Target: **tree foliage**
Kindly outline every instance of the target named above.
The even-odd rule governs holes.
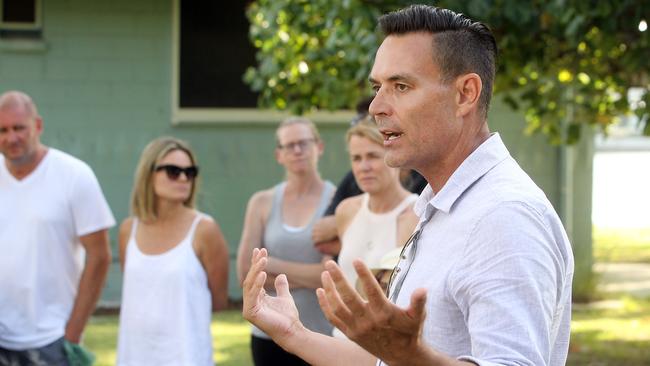
[[[260,92],[260,106],[275,109],[290,109],[298,114],[317,109],[334,110],[353,106],[360,97],[368,94],[367,78],[378,43],[378,36],[375,30],[377,17],[381,14],[376,8],[363,5],[358,1],[320,0],[299,1],[287,0],[263,0],[252,3],[246,13],[251,23],[250,38],[257,50],[257,68],[249,68],[245,76],[253,90]]]
[[[434,5],[452,9],[488,24],[494,31],[500,50],[495,93],[500,94],[512,108],[524,110],[528,133],[545,133],[551,143],[572,143],[578,140],[583,125],[597,125],[604,131],[622,117],[636,114],[644,127],[644,133],[650,135],[650,81],[648,63],[650,55],[650,30],[641,31],[650,11],[649,0],[548,0],[534,0],[526,2],[515,0],[468,0],[464,1],[440,0]],[[258,67],[248,69],[245,79],[253,89],[260,92],[260,106],[277,109],[290,109],[297,114],[319,109],[333,110],[353,107],[359,97],[370,93],[367,79],[375,52],[382,38],[376,31],[376,19],[381,14],[412,3],[405,0],[257,0],[250,5],[247,14],[251,24],[250,37],[257,50]],[[641,97],[637,102],[627,98],[629,88],[635,88]]]

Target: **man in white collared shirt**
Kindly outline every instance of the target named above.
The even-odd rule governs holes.
[[[543,193],[520,168],[507,151],[498,134],[493,134],[466,159],[437,194],[428,186],[416,203],[415,209],[420,219],[420,236],[413,254],[413,244],[406,249],[395,282],[401,287],[392,289],[397,306],[408,307],[411,293],[422,287],[427,289],[427,319],[424,324],[423,337],[427,344],[444,353],[482,365],[521,364],[542,365],[563,365],[566,359],[570,334],[571,280],[573,271],[572,252],[561,222]]]
[[[317,290],[321,306],[329,320],[353,341],[335,340],[306,331],[298,321],[284,276],[276,278],[277,298],[264,294],[266,255],[264,250],[253,253],[251,270],[244,284],[244,316],[271,335],[278,344],[312,364],[327,365],[517,365],[564,365],[568,349],[573,261],[571,248],[559,218],[543,193],[513,160],[497,134],[491,134],[487,124],[487,115],[495,72],[496,42],[487,26],[445,9],[415,5],[380,18],[380,27],[386,36],[377,53],[370,79],[376,94],[369,109],[385,138],[387,165],[417,169],[430,183],[415,206],[420,222],[394,273],[387,298],[373,280],[370,271],[360,262],[354,263],[369,300],[364,301],[345,280],[335,263],[328,263],[322,277],[323,289]]]

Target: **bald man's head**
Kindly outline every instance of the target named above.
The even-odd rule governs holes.
[[[22,175],[31,172],[44,156],[46,149],[40,142],[40,136],[43,130],[42,121],[32,100],[27,94],[17,91],[9,91],[0,95],[0,152],[4,157],[5,163],[12,173]]]
[[[30,96],[22,92],[11,90],[13,91],[8,91],[0,95],[0,110],[12,110],[23,111],[27,113],[31,118],[35,117],[39,117],[37,109],[33,101]]]

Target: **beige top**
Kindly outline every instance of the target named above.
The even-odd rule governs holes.
[[[341,240],[342,246],[338,262],[347,280],[354,285],[358,277],[352,265],[354,259],[360,259],[370,268],[379,267],[382,257],[387,253],[402,243],[397,243],[398,229],[397,231],[398,217],[406,207],[416,201],[418,196],[414,194],[409,195],[392,210],[384,213],[373,213],[369,208],[369,196],[366,192],[362,198],[361,206],[343,234]]]

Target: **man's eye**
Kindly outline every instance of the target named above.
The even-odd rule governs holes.
[[[377,94],[380,88],[380,86],[378,85],[374,85],[373,84],[372,89],[375,95],[376,94]]]
[[[396,89],[399,91],[404,91],[408,90],[408,86],[404,84],[396,84]]]

